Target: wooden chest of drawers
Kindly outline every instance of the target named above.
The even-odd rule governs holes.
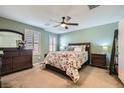
[[[24,50],[14,49],[3,49],[4,53],[4,54],[2,58],[2,63],[1,74],[3,75],[11,73],[25,69],[32,68],[33,67],[32,62],[32,50],[26,50],[22,49]]]
[[[106,65],[106,54],[91,54],[91,59],[92,57],[91,61],[91,64],[94,66],[105,68],[107,68]]]
[[[1,75],[2,63],[2,55],[0,55],[0,89],[1,87]]]

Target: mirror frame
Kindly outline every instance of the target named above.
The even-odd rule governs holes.
[[[0,32],[9,32],[18,34],[22,36],[22,40],[24,41],[24,34],[20,32],[14,30],[6,29],[0,29]]]

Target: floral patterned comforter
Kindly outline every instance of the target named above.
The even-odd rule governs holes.
[[[74,82],[75,84],[79,79],[79,74],[78,69],[82,67],[80,66],[88,60],[88,53],[86,51],[82,52],[70,51],[57,51],[55,52],[51,52],[48,54],[44,60],[45,65],[46,64],[49,64],[64,71],[66,71],[66,73],[70,78],[71,76],[71,78]]]

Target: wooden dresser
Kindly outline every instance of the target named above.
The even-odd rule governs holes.
[[[11,48],[5,49],[7,48],[3,49],[2,49],[4,53],[3,57],[2,58],[2,65],[1,74],[3,75],[11,73],[25,69],[30,68],[32,68],[33,67],[32,62],[32,50],[28,50],[20,49],[22,50],[15,48]]]
[[[94,66],[100,67],[103,68],[107,68],[106,65],[106,54],[91,54],[91,65]]]
[[[1,87],[1,75],[2,63],[2,55],[0,53],[0,89]]]

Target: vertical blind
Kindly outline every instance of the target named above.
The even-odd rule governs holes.
[[[28,29],[25,29],[25,42],[26,40],[25,48],[28,49],[33,49],[33,54],[35,55],[39,55],[40,53],[40,43],[41,33],[39,32]]]

